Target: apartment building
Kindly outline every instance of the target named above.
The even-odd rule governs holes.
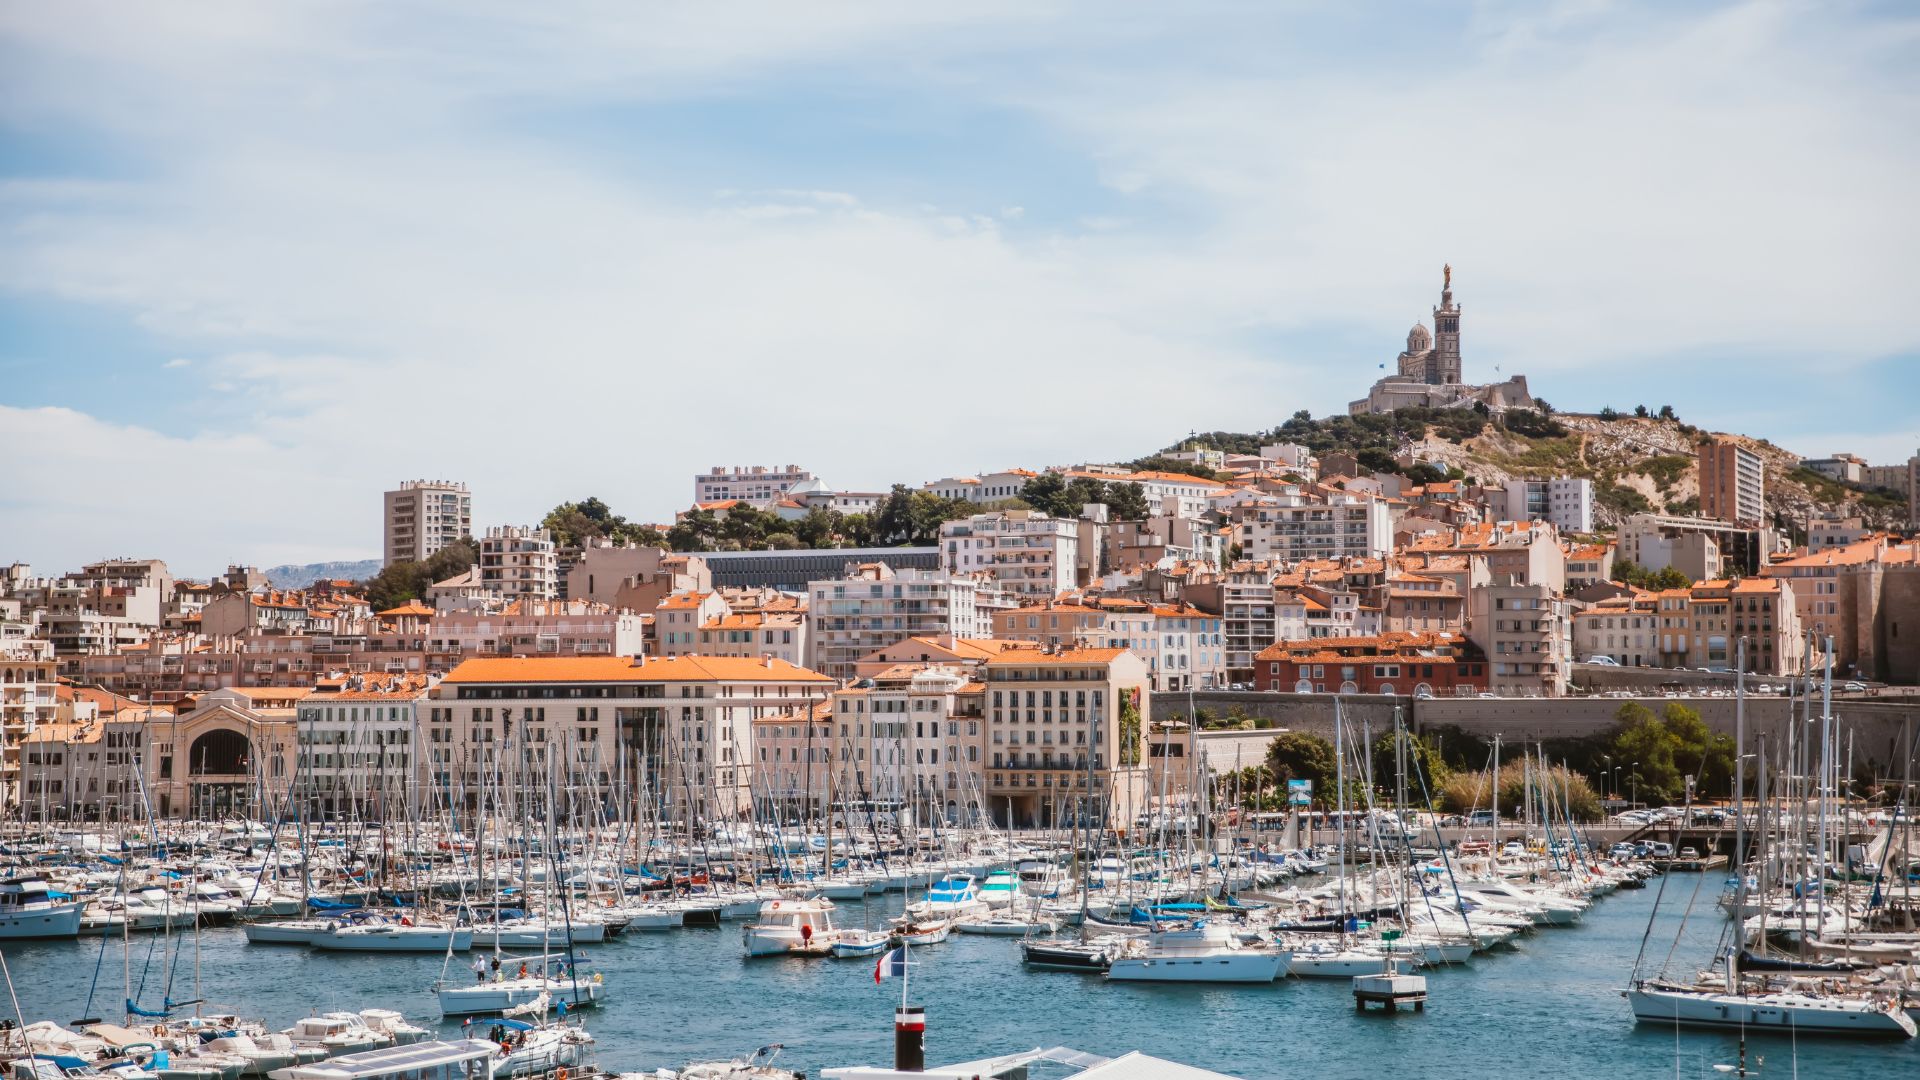
[[[354,675],[301,699],[296,706],[295,762],[290,794],[311,821],[417,819],[419,813],[437,794],[423,788],[420,764],[419,707],[425,699],[431,681],[412,676],[382,677]]]
[[[850,687],[835,692],[830,700],[836,765],[855,792],[883,806],[909,808],[914,822],[936,818],[950,823],[978,821],[985,815],[982,774],[986,742],[985,723],[979,707],[985,689],[956,668],[901,665],[873,677],[871,686]]]
[[[1528,583],[1513,575],[1497,575],[1490,583],[1475,587],[1469,594],[1468,637],[1488,659],[1490,689],[1498,695],[1559,697],[1565,694],[1570,674],[1572,633],[1567,603],[1556,589],[1541,583]]]
[[[1566,584],[1566,554],[1561,545],[1558,530],[1551,521],[1499,521],[1455,528],[1439,533],[1411,537],[1405,547],[1410,554],[1435,556],[1462,555],[1483,560],[1490,578],[1511,577],[1525,583],[1542,585],[1556,592],[1564,591]]]
[[[1566,589],[1575,590],[1609,581],[1613,566],[1614,546],[1610,543],[1571,545],[1566,550]]]
[[[0,806],[19,804],[20,792],[21,747],[41,726],[53,723],[59,709],[57,663],[52,643],[34,635],[34,626],[13,619],[0,621]]]
[[[566,594],[569,599],[582,599],[639,612],[652,611],[667,595],[687,591],[711,592],[715,586],[708,564],[698,555],[668,552],[660,548],[595,540],[585,543],[566,575]]]
[[[166,710],[139,708],[123,710],[104,716],[88,705],[71,718],[42,724],[21,743],[18,812],[29,822],[81,822],[145,820],[148,814],[139,781],[145,737],[153,717],[171,717]]]
[[[1392,551],[1392,524],[1390,507],[1380,500],[1339,493],[1323,496],[1301,493],[1269,496],[1239,509],[1232,517],[1235,540],[1244,558],[1289,561],[1384,556]]]
[[[1764,463],[1757,453],[1734,442],[1716,439],[1701,442],[1697,448],[1701,516],[1741,525],[1758,527],[1766,522],[1764,495]]]
[[[558,594],[558,562],[556,546],[551,533],[544,528],[508,526],[490,527],[479,543],[479,567],[482,584],[506,600],[554,600]]]
[[[811,708],[832,692],[831,679],[780,660],[683,656],[635,659],[622,657],[474,659],[459,665],[428,694],[425,723],[429,784],[469,812],[479,809],[483,793],[495,812],[523,812],[522,798],[540,806],[557,797],[557,811],[570,816],[585,814],[608,795],[616,772],[658,802],[669,816],[734,817],[748,811],[754,787],[752,742],[755,721]]]
[[[1609,599],[1573,616],[1573,657],[1577,663],[1594,656],[1604,656],[1623,666],[1656,666],[1659,658],[1659,603],[1655,594],[1640,592]]]
[[[1868,486],[1888,489],[1905,496],[1908,507],[1907,527],[1913,530],[1920,530],[1920,451],[1905,462],[1887,466],[1867,466],[1862,469],[1862,482]]]
[[[1803,458],[1800,463],[1802,467],[1833,480],[1848,483],[1865,483],[1869,467],[1865,459],[1849,453],[1837,453],[1826,458]]]
[[[1079,556],[1077,523],[1029,509],[980,514],[947,522],[941,526],[941,545],[946,570],[951,574],[982,575],[995,586],[1017,597],[1048,598],[1075,586]]]
[[[855,665],[868,655],[911,637],[987,638],[993,636],[992,612],[1002,605],[981,607],[982,594],[991,592],[974,573],[907,569],[897,570],[882,563],[847,564],[842,577],[808,582],[807,591],[810,618],[809,667],[839,681],[855,677]]]
[[[383,493],[383,558],[386,565],[401,561],[424,561],[439,550],[472,534],[472,510],[470,494],[464,482],[415,480],[402,482],[398,488]]]
[[[807,614],[803,611],[753,612],[731,612],[708,620],[698,628],[695,653],[706,656],[756,658],[770,656],[798,667],[807,663]]]
[[[654,611],[653,653],[662,656],[692,655],[699,651],[699,628],[732,612],[731,608],[717,592],[684,592],[671,595],[663,599]]]
[[[796,486],[815,478],[809,470],[790,464],[783,467],[755,466],[716,467],[694,478],[694,504],[743,500],[756,505],[765,505],[783,497]]]
[[[985,663],[986,795],[991,812],[1000,824],[1043,827],[1074,821],[1109,821],[1128,824],[1146,807],[1145,718],[1151,714],[1145,662],[1126,649],[1009,649]]]
[[[1831,636],[1836,670],[1842,675],[1910,682],[1920,680],[1920,620],[1913,613],[1920,610],[1920,542],[1898,542],[1885,535],[1874,535],[1853,544],[1800,553],[1774,561],[1762,573],[1789,583],[1802,632],[1812,632],[1816,639],[1815,664],[1825,652],[1825,640]]]
[[[1476,694],[1489,688],[1489,671],[1485,656],[1462,634],[1438,632],[1388,632],[1383,634],[1276,642],[1257,655],[1255,688],[1273,692],[1439,696]]]
[[[972,476],[950,477],[926,483],[923,488],[942,498],[964,500],[977,503],[989,503],[1019,497],[1026,484],[1038,474],[1032,470],[1012,469]]]
[[[1546,479],[1513,479],[1506,483],[1505,517],[1515,520],[1549,521],[1563,534],[1591,533],[1594,525],[1593,481],[1586,478],[1564,476]]]

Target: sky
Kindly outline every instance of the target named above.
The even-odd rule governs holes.
[[[0,2],[0,558],[55,573],[104,556],[161,556],[180,574],[379,555],[380,492],[407,478],[458,478],[471,485],[477,526],[535,523],[556,502],[596,495],[633,520],[671,520],[708,466],[800,463],[835,486],[866,491],[992,469],[1135,458],[1197,430],[1265,430],[1301,409],[1332,414],[1363,393],[1437,301],[1441,264],[1452,264],[1469,382],[1526,373],[1534,393],[1566,411],[1667,404],[1702,428],[1755,434],[1810,456],[1848,450],[1885,464],[1920,450],[1920,323],[1912,315],[1920,245],[1920,11],[1901,3],[1342,2],[604,3],[597,2]]]

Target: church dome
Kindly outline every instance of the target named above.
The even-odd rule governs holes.
[[[1411,354],[1426,352],[1432,347],[1432,339],[1430,333],[1424,325],[1417,322],[1409,332],[1407,340],[1407,352]]]

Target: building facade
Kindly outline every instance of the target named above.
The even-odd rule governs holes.
[[[1003,824],[1046,826],[1073,821],[1110,821],[1127,826],[1146,805],[1145,720],[1151,710],[1146,667],[1140,658],[1123,649],[1009,649],[985,663],[986,799],[995,819]]]
[[[470,494],[466,484],[459,482],[415,480],[402,482],[398,488],[383,493],[383,560],[388,565],[401,561],[424,561],[442,548],[472,534],[472,511]]]
[[[1701,516],[1746,526],[1758,527],[1765,523],[1765,488],[1764,463],[1758,454],[1742,445],[1724,440],[1710,440],[1701,443],[1697,449]]]
[[[941,543],[946,569],[950,574],[981,575],[998,588],[1017,597],[1049,598],[1077,585],[1078,533],[1075,522],[1030,509],[978,514],[944,523],[941,528]]]
[[[1579,477],[1557,477],[1548,479],[1514,479],[1506,484],[1506,511],[1509,518],[1550,521],[1562,535],[1592,533],[1594,525],[1593,483],[1590,479]]]
[[[785,496],[795,486],[814,479],[813,473],[794,465],[774,467],[757,466],[717,466],[708,472],[694,477],[694,504],[724,501],[744,500],[757,505],[764,505]]]
[[[490,527],[479,543],[479,568],[482,585],[506,600],[554,600],[558,594],[558,559],[556,546],[551,533],[544,528],[508,526]]]

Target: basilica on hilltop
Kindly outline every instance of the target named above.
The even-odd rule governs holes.
[[[1388,412],[1401,408],[1417,406],[1434,408],[1469,407],[1482,403],[1495,413],[1510,408],[1532,408],[1534,404],[1523,375],[1515,375],[1500,383],[1477,385],[1463,383],[1460,343],[1461,308],[1454,303],[1451,285],[1451,266],[1443,267],[1443,286],[1440,305],[1433,309],[1434,330],[1430,333],[1424,324],[1416,323],[1408,334],[1406,350],[1398,355],[1393,372],[1376,381],[1365,398],[1349,403],[1350,415]]]

